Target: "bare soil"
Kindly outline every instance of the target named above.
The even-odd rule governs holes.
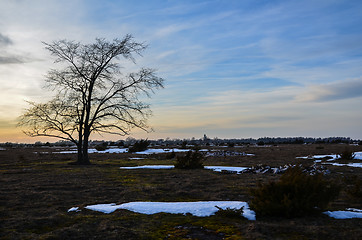
[[[102,203],[122,203],[134,201],[191,201],[226,200],[249,201],[248,188],[255,187],[258,182],[265,182],[278,179],[281,175],[273,174],[256,174],[252,173],[234,174],[219,173],[208,170],[148,170],[144,169],[130,170],[118,169],[122,166],[133,166],[149,164],[174,164],[174,159],[167,159],[167,154],[149,155],[141,160],[128,160],[132,155],[127,153],[119,154],[90,154],[92,165],[86,166],[69,165],[76,160],[76,154],[58,154],[56,149],[48,148],[8,149],[0,152],[0,239],[330,239],[362,239],[362,219],[353,219],[337,220],[322,214],[308,217],[288,219],[280,218],[257,218],[256,222],[240,218],[230,218],[223,216],[198,217],[163,213],[151,215],[138,214],[125,210],[118,210],[110,214],[105,214],[84,209],[86,205]],[[259,164],[263,164],[275,167],[287,164],[295,164],[312,165],[314,160],[295,158],[307,155],[341,153],[347,145],[316,145],[284,145],[265,147],[236,147],[222,150],[236,151],[256,154],[254,156],[208,157],[204,164],[251,167]],[[330,210],[343,210],[347,208],[362,208],[362,199],[356,195],[356,182],[361,182],[362,168],[343,167],[324,165],[332,172],[325,177],[338,181],[343,189],[338,198],[329,206]],[[81,212],[67,212],[70,207],[80,206]],[[362,151],[362,146],[348,146],[354,151]]]

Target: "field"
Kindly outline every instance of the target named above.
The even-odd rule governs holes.
[[[237,174],[216,172],[204,169],[194,170],[164,169],[157,170],[143,169],[120,169],[120,167],[156,164],[168,165],[176,163],[174,159],[168,159],[168,154],[140,155],[125,153],[94,153],[90,155],[93,164],[88,166],[78,166],[68,164],[76,160],[76,154],[62,154],[51,152],[57,150],[52,148],[24,148],[0,150],[0,239],[212,239],[362,239],[362,219],[335,219],[323,214],[300,218],[281,218],[269,217],[259,218],[255,221],[224,216],[197,217],[189,215],[162,213],[147,215],[124,210],[118,210],[109,214],[84,209],[86,205],[106,203],[123,203],[137,201],[157,201],[161,202],[190,201],[250,201],[248,189],[255,186],[259,182],[265,182],[278,179],[281,175],[270,173],[247,173]],[[296,145],[285,145],[260,147],[256,146],[225,148],[219,149],[255,154],[255,156],[211,156],[206,158],[204,165],[216,165],[249,167],[263,164],[275,167],[290,164],[312,165],[314,160],[295,158],[310,155],[340,153],[347,147],[342,144],[334,145],[330,144]],[[353,177],[361,182],[362,168],[343,166],[323,165],[331,171],[325,177],[339,181],[342,187],[339,197],[331,203],[329,210],[344,210],[348,208],[362,208],[362,200],[351,195],[349,189],[353,188]],[[81,212],[67,212],[70,207],[80,207]],[[354,151],[362,151],[362,146],[348,146]],[[145,159],[130,159],[130,157],[142,157]]]

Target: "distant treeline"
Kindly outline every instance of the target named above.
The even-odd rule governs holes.
[[[179,146],[186,147],[191,145],[208,146],[228,146],[230,147],[248,145],[257,145],[261,146],[265,145],[288,144],[338,144],[342,143],[347,144],[357,144],[362,145],[362,141],[360,140],[352,139],[348,137],[333,137],[323,138],[301,137],[264,137],[256,139],[252,138],[230,139],[223,139],[215,138],[211,139],[204,135],[204,137],[199,139],[192,138],[190,139],[174,139],[166,138],[168,139],[147,140],[150,146]],[[46,142],[45,143],[38,141],[33,144],[15,143],[8,142],[4,143],[0,143],[0,147],[6,148],[25,147],[71,147],[76,145],[68,141],[59,141],[54,143]],[[90,146],[98,146],[100,145],[110,147],[110,146],[127,147],[134,145],[136,142],[141,141],[134,138],[129,137],[125,140],[113,141],[89,141]]]

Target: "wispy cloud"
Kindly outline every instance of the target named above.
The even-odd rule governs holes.
[[[0,33],[0,47],[2,47],[10,45],[13,43],[11,39],[7,36],[4,35]]]
[[[0,64],[7,64],[20,63],[24,62],[24,59],[22,57],[18,56],[16,56],[7,52],[8,47],[12,45],[13,45],[13,41],[7,36],[0,33]]]
[[[0,64],[7,64],[22,63],[25,61],[20,58],[21,57],[10,56],[0,56]]]
[[[332,101],[342,100],[346,99],[362,97],[362,78],[358,78],[356,79],[348,80],[318,85],[312,85],[308,86],[306,91],[297,96],[296,95],[296,100],[301,101],[323,102]]]
[[[356,129],[361,129],[362,111],[356,111],[360,104],[362,73],[361,64],[362,58],[361,1],[317,1],[313,0],[299,1],[221,1],[217,0],[193,1],[161,1],[155,0],[132,2],[120,1],[72,0],[54,1],[40,0],[36,1],[0,1],[0,82],[2,87],[0,112],[15,117],[25,106],[23,99],[42,101],[44,92],[40,88],[45,72],[51,68],[56,67],[41,43],[64,38],[84,42],[92,42],[96,36],[111,39],[130,33],[134,35],[136,41],[146,42],[149,46],[143,57],[137,58],[137,65],[122,62],[123,71],[131,71],[142,66],[158,69],[159,75],[166,79],[166,87],[150,99],[155,114],[150,123],[165,136],[196,136],[205,133],[228,137],[237,136],[241,133],[248,136],[313,134],[326,135],[352,134],[362,136]],[[342,116],[350,116],[347,120]]]

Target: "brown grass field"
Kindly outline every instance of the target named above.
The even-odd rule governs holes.
[[[136,201],[197,201],[226,200],[249,201],[248,188],[255,187],[258,182],[265,182],[278,179],[281,175],[246,173],[237,175],[214,172],[210,170],[148,170],[144,169],[130,170],[120,170],[120,166],[133,166],[149,164],[174,164],[174,159],[167,159],[167,154],[149,155],[142,160],[129,160],[130,154],[90,154],[92,166],[79,166],[67,164],[76,160],[76,154],[60,154],[52,153],[55,149],[44,148],[40,149],[28,148],[26,149],[9,149],[0,151],[0,239],[212,239],[362,239],[362,219],[334,219],[322,214],[306,217],[289,219],[266,217],[251,221],[240,218],[231,218],[223,216],[197,217],[190,215],[160,213],[152,215],[146,215],[124,210],[118,210],[110,214],[106,214],[88,210],[82,208],[87,205],[102,203],[122,203]],[[295,157],[319,154],[341,153],[347,145],[313,144],[315,145],[283,145],[267,147],[236,147],[231,150],[255,154],[255,156],[209,157],[205,159],[204,165],[218,165],[250,167],[260,164],[265,164],[275,167],[287,164],[297,164],[312,165],[314,160],[301,159]],[[342,187],[339,197],[330,204],[329,210],[344,210],[348,208],[362,208],[362,200],[349,192],[354,186],[353,177],[361,182],[362,168],[345,167],[324,165],[332,172],[325,177],[338,181]],[[80,212],[67,212],[68,209],[75,206],[82,207]],[[362,151],[362,146],[348,146],[354,151]]]

